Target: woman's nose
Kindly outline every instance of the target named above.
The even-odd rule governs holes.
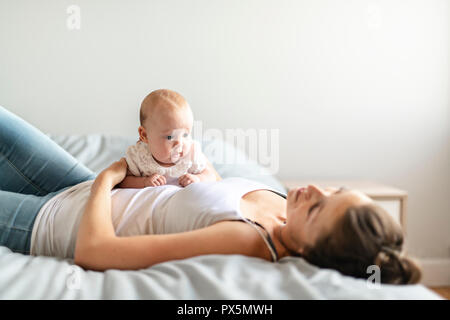
[[[308,200],[312,198],[310,197],[316,197],[321,198],[325,196],[326,195],[324,190],[319,187],[315,185],[308,185],[307,190],[308,188],[307,198]]]

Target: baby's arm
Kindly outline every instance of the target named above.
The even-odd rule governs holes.
[[[142,159],[140,159],[139,154],[142,152],[149,152],[138,142],[134,145],[128,147],[125,158],[127,163],[127,174],[125,178],[121,183],[116,186],[119,188],[143,188],[151,186],[158,186],[166,184],[166,180],[164,176],[157,174],[152,174],[148,175],[142,176],[144,174],[140,168],[142,164]]]
[[[213,166],[203,153],[202,153],[200,144],[197,142],[195,140],[191,147],[190,154],[191,160],[193,164],[186,174],[185,174],[178,179],[179,184],[184,187],[192,183],[203,181],[217,181],[222,179]]]
[[[199,173],[196,174],[192,173],[188,173],[180,177],[178,181],[180,185],[184,187],[192,183],[203,181],[216,181],[221,180],[221,178],[211,163],[206,158],[206,165],[204,169]]]
[[[154,174],[150,176],[134,176],[127,168],[127,175],[121,183],[116,186],[118,188],[144,188],[150,186],[157,186],[166,184],[166,180],[165,177],[158,174]]]

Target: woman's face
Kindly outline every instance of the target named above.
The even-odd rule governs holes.
[[[336,222],[341,218],[348,207],[372,203],[373,201],[363,193],[355,190],[350,190],[343,188],[339,189],[333,188],[322,189],[312,184],[305,188],[294,188],[289,191],[287,197],[287,222],[286,226],[288,235],[295,246],[295,251],[302,253],[305,246],[313,246],[319,237],[331,232]]]

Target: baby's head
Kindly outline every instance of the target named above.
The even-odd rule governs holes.
[[[189,151],[191,144],[191,132],[193,124],[193,115],[189,105],[182,95],[174,91],[166,89],[160,89],[152,92],[144,98],[140,110],[140,123],[139,132],[140,140],[148,144],[150,151],[155,159],[162,164],[172,164],[185,155]]]

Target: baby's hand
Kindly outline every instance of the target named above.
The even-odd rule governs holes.
[[[183,187],[185,187],[190,184],[192,183],[199,182],[200,180],[200,179],[197,175],[186,173],[188,174],[186,174],[182,176],[178,179],[178,183]]]
[[[145,179],[145,185],[146,187],[151,186],[158,186],[165,185],[166,183],[166,178],[163,176],[156,173],[155,173]]]

